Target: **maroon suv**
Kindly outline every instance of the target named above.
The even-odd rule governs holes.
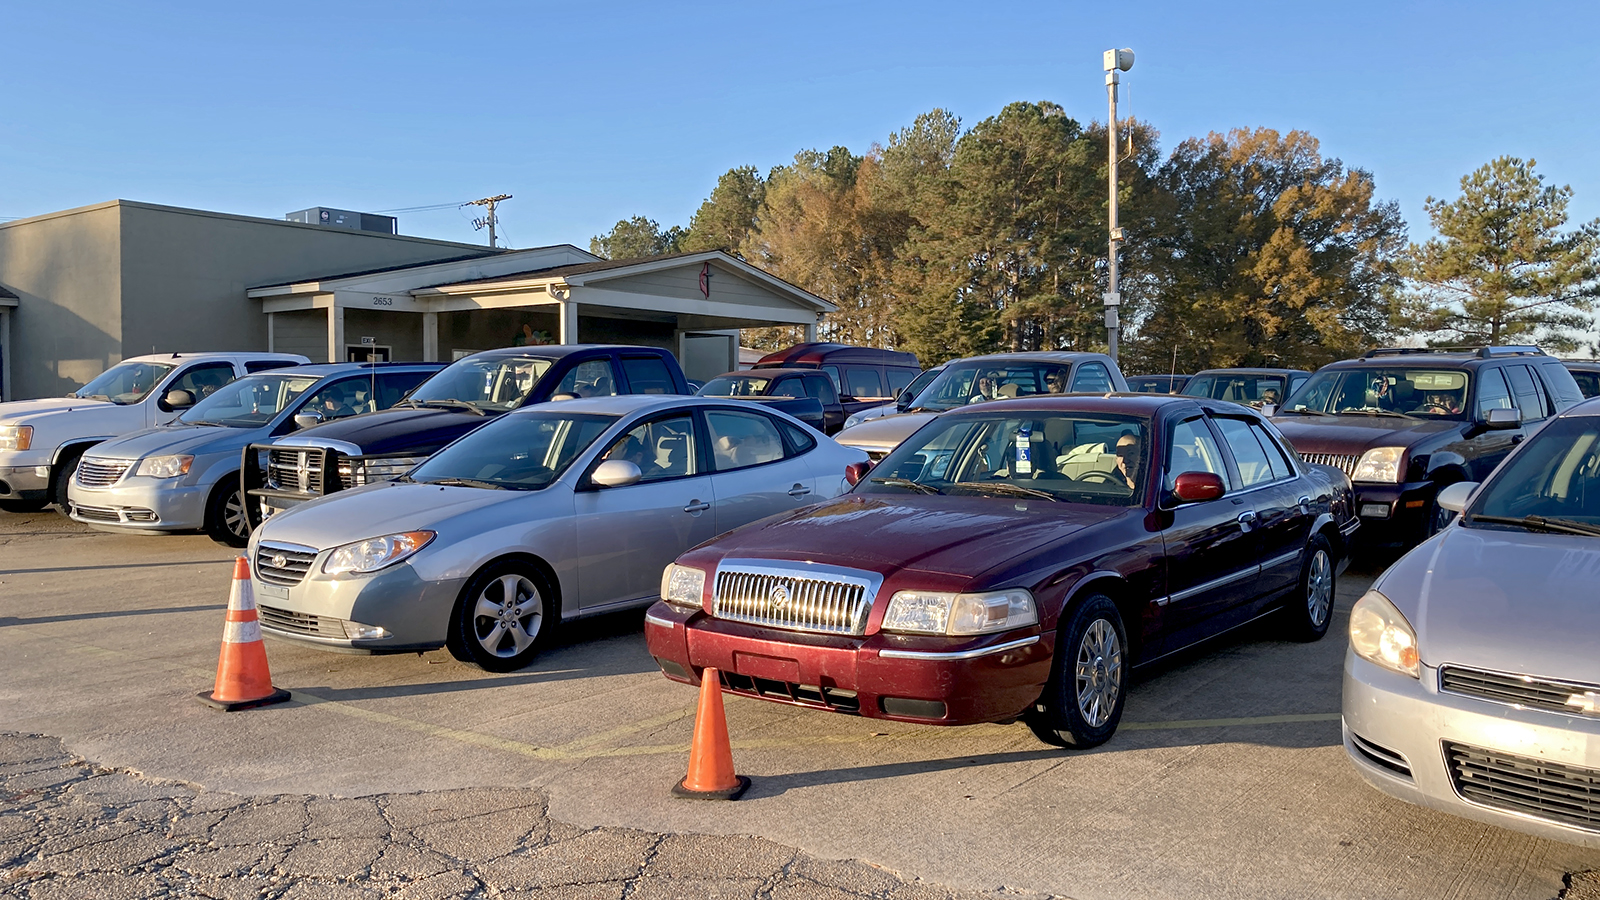
[[[782,702],[880,718],[951,725],[1026,718],[1041,738],[1054,743],[1090,747],[1111,737],[1121,716],[1130,669],[1278,609],[1290,635],[1306,641],[1327,631],[1336,576],[1355,525],[1349,480],[1335,469],[1301,463],[1266,419],[1241,405],[1180,396],[1123,394],[1041,398],[955,409],[929,422],[857,482],[851,494],[732,532],[681,556],[663,575],[662,598],[646,615],[647,645],[668,678],[694,684],[708,665],[720,669],[723,690]]]

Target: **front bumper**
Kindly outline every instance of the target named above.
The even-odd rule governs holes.
[[[173,483],[175,479],[159,479],[129,475],[120,482],[105,488],[86,488],[72,481],[68,490],[72,519],[102,530],[157,532],[195,530],[204,528],[208,487],[204,485],[182,485]]]
[[[1050,672],[1054,635],[1031,629],[967,638],[878,634],[863,637],[793,632],[718,619],[700,611],[685,611],[658,601],[645,615],[645,632],[649,650],[669,679],[699,685],[701,671],[708,666],[721,670],[723,690],[779,702],[870,717],[942,725],[961,725],[1013,719],[1028,709],[1038,698]]]
[[[41,465],[0,466],[0,499],[40,500],[48,498],[51,468],[47,461]]]
[[[1517,804],[1490,805],[1465,798],[1447,761],[1447,745],[1457,745],[1551,765],[1550,773],[1567,766],[1592,771],[1595,782],[1600,783],[1600,719],[1523,708],[1437,691],[1438,670],[1424,666],[1421,681],[1386,670],[1347,651],[1344,670],[1343,733],[1346,753],[1365,780],[1374,787],[1403,801],[1509,829],[1591,848],[1600,848],[1600,819],[1591,830],[1532,815]],[[1545,796],[1525,774],[1511,774],[1518,784],[1507,796]],[[1600,804],[1600,786],[1577,790],[1577,794],[1589,793],[1591,808]],[[1570,782],[1552,782],[1553,794],[1570,792]]]
[[[1431,482],[1424,481],[1400,484],[1357,483],[1353,485],[1358,517],[1362,525],[1359,538],[1366,543],[1403,544],[1414,543],[1423,536],[1425,524],[1438,488]]]
[[[374,653],[429,650],[444,646],[450,614],[466,578],[430,581],[421,577],[407,560],[369,575],[328,575],[320,572],[327,550],[317,554],[307,575],[297,584],[288,586],[265,581],[252,563],[252,583],[264,635],[336,651]],[[345,629],[346,621],[384,628],[386,637],[353,640]],[[257,559],[254,547],[250,559]]]

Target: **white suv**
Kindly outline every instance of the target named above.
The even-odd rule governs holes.
[[[68,397],[0,403],[0,510],[11,512],[37,511],[52,501],[66,512],[68,483],[82,453],[96,443],[168,422],[198,400],[243,374],[310,362],[306,357],[292,353],[159,353],[121,361]]]

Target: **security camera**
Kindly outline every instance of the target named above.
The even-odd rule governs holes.
[[[1129,71],[1134,63],[1134,53],[1131,49],[1123,48],[1104,51],[1103,58],[1103,66],[1105,71],[1109,72],[1118,69],[1122,71]]]

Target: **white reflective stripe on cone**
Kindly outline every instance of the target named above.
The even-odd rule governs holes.
[[[249,643],[263,640],[258,619],[240,622],[230,621],[226,623],[223,639],[224,643]]]
[[[230,609],[241,610],[253,610],[257,608],[249,581],[235,582],[239,586],[235,593],[235,596],[230,598]]]

